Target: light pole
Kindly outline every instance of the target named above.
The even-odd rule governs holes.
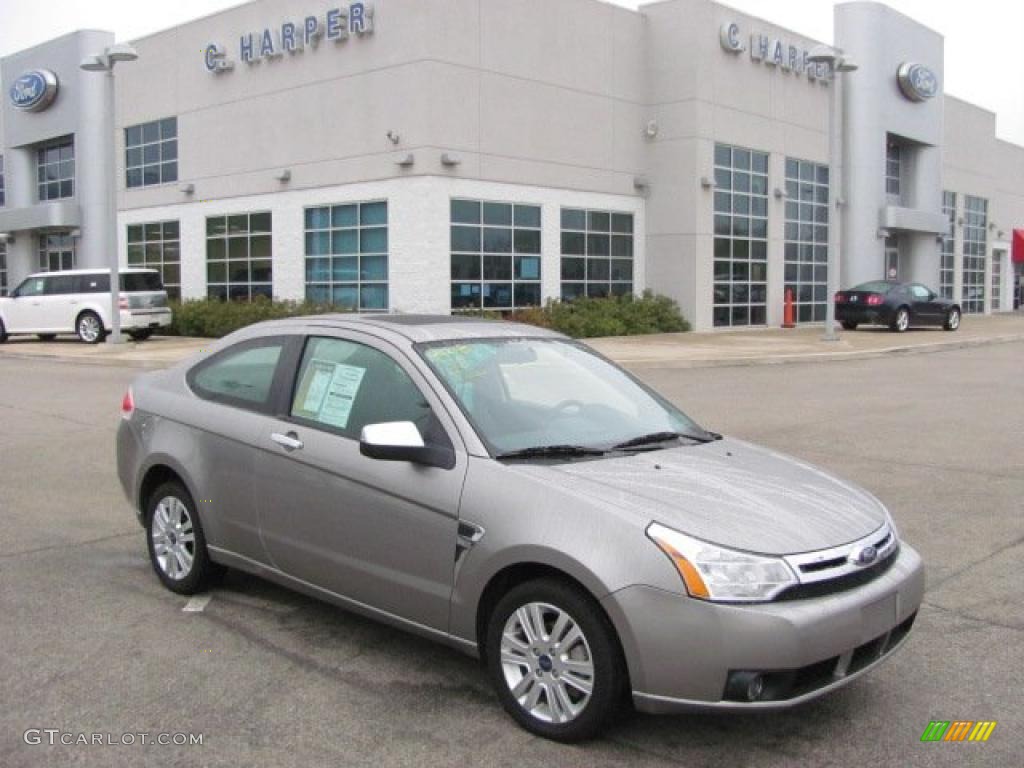
[[[139,55],[132,46],[125,44],[116,44],[106,47],[102,53],[86,57],[80,64],[81,70],[104,73],[102,116],[103,128],[102,144],[105,156],[103,164],[107,178],[107,204],[106,245],[110,266],[111,332],[107,340],[111,345],[123,342],[120,326],[120,273],[117,240],[116,168],[114,130],[115,124],[114,67],[116,63],[134,61]]]
[[[841,215],[839,208],[841,204],[842,126],[842,104],[839,91],[840,81],[837,74],[855,71],[859,67],[852,59],[844,55],[841,49],[819,44],[808,53],[807,61],[818,63],[828,63],[832,76],[829,124],[829,199],[834,213],[830,214],[828,244],[825,329],[823,341],[837,341],[839,337],[835,329],[835,294],[839,289]]]

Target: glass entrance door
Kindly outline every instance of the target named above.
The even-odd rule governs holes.
[[[39,234],[39,265],[40,271],[57,271],[75,269],[75,239],[69,232]]]
[[[885,240],[885,272],[884,279],[889,280],[896,281],[900,280],[900,268],[899,239],[895,236],[888,236]]]

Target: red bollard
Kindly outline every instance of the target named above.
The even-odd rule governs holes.
[[[782,327],[787,329],[791,329],[796,327],[794,312],[793,288],[785,288],[784,316],[784,321]]]

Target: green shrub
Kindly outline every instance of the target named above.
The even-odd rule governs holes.
[[[629,335],[689,331],[691,326],[682,316],[676,302],[666,296],[657,296],[646,290],[641,297],[627,296],[603,298],[580,298],[570,302],[550,300],[542,307],[527,308],[507,313],[488,310],[470,310],[459,314],[496,319],[508,319],[554,330],[576,338]],[[207,299],[172,302],[173,322],[166,334],[197,337],[219,338],[248,325],[265,320],[346,311],[329,305],[281,300],[272,301],[259,297],[250,302],[225,302]]]
[[[163,332],[169,335],[214,338],[219,338],[248,325],[268,320],[341,311],[328,305],[284,300],[272,301],[263,297],[257,297],[251,302],[226,302],[213,299],[187,300],[183,302],[171,302],[173,317],[171,326]]]

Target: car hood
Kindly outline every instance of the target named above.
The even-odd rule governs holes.
[[[591,498],[601,507],[611,504],[623,512],[632,512],[706,541],[743,550],[768,554],[790,554],[829,548],[862,538],[879,528],[887,518],[884,506],[871,494],[810,465],[767,449],[730,438],[713,443],[675,447],[621,457],[556,464],[514,465],[519,469],[578,498]]]

